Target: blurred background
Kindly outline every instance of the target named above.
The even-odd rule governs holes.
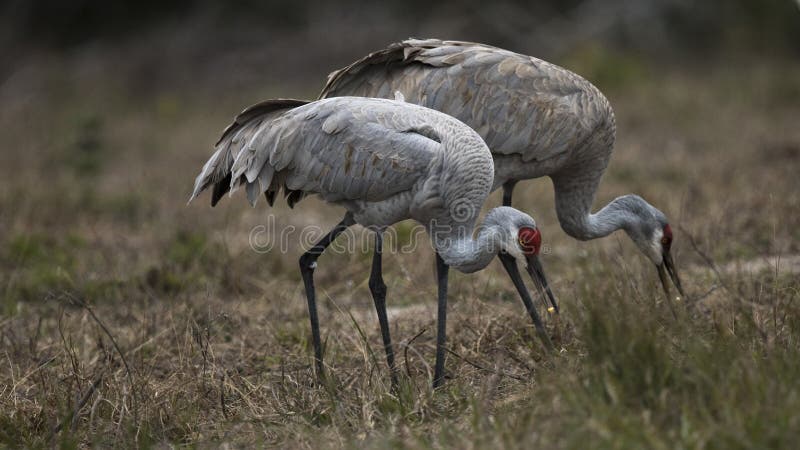
[[[22,387],[0,393],[3,411],[16,411],[0,421],[0,437],[36,439],[67,410],[80,391],[104,365],[97,352],[111,354],[104,335],[73,299],[92,305],[130,355],[142,399],[196,416],[162,418],[156,407],[127,430],[147,425],[154,440],[189,442],[225,430],[228,411],[215,409],[221,395],[274,380],[277,364],[305,380],[311,378],[305,303],[295,264],[301,247],[291,243],[288,254],[257,254],[248,247],[249,231],[275,213],[277,226],[334,225],[342,212],[309,198],[290,211],[283,202],[251,209],[239,194],[210,210],[207,195],[186,207],[192,184],[223,128],[244,107],[270,97],[316,98],[328,73],[390,43],[410,37],[476,41],[539,57],[573,70],[599,87],[609,98],[618,118],[617,147],[595,203],[595,209],[619,195],[636,192],[664,211],[677,231],[674,249],[688,291],[709,306],[736,295],[755,303],[797,298],[800,250],[800,5],[793,0],[576,0],[431,2],[419,0],[312,2],[285,0],[215,2],[208,0],[74,1],[8,0],[0,2],[0,340],[12,365],[0,369],[2,384]],[[542,229],[547,250],[544,264],[564,307],[566,325],[583,304],[648,305],[659,293],[653,269],[622,234],[584,244],[563,234],[555,217],[549,179],[522,182],[515,191],[515,206],[533,213]],[[426,250],[384,258],[390,306],[397,308],[391,315],[398,343],[431,323],[435,309],[432,253]],[[316,280],[326,291],[320,314],[328,318],[346,309],[362,322],[373,344],[379,339],[367,286],[369,248],[361,252],[321,258]],[[512,287],[495,266],[475,276],[452,275],[453,320],[500,320],[511,334],[527,326]],[[247,400],[263,409],[246,409],[241,397],[231,398],[234,414],[259,422],[277,411],[292,410],[284,393]],[[491,354],[467,333],[453,333],[453,347],[477,360]],[[576,354],[593,354],[578,334],[567,332],[557,339]],[[332,338],[328,352],[344,372],[352,352]],[[457,372],[480,390],[486,374],[461,363]],[[530,351],[512,347],[507,354],[525,361],[508,370],[538,367]],[[324,322],[326,333],[343,339],[354,334],[340,317],[339,325]],[[218,378],[205,367],[226,368],[231,385],[214,392]],[[111,413],[103,426],[114,430],[123,419]],[[736,429],[740,423],[732,419],[713,429]],[[789,272],[787,278],[778,278],[777,258]],[[411,226],[397,225],[401,245]],[[430,346],[434,335],[428,332],[416,343]],[[175,392],[157,400],[147,392]],[[685,333],[673,328],[667,340]],[[42,377],[19,378],[31,370]],[[291,427],[279,432],[292,440]],[[496,192],[488,205],[501,203]],[[41,361],[57,361],[43,370]],[[494,306],[479,309],[485,299]],[[637,409],[629,417],[646,416]]]
[[[131,88],[172,90],[186,84],[211,84],[220,92],[255,85],[281,85],[282,90],[314,91],[325,73],[387,43],[408,37],[435,37],[483,42],[558,62],[591,57],[601,51],[661,64],[719,60],[735,55],[757,55],[762,58],[796,58],[800,52],[800,22],[797,2],[790,0],[713,0],[700,2],[685,0],[581,0],[499,1],[489,6],[479,1],[429,3],[424,1],[344,2],[244,1],[233,3],[202,0],[178,0],[133,2],[13,0],[4,2],[2,9],[2,77],[3,81],[47,57],[60,58],[64,71],[79,65],[125,73]]]
[[[0,5],[0,140],[0,172],[4,177],[0,238],[24,247],[32,232],[50,249],[60,241],[93,242],[82,250],[103,248],[102,238],[138,249],[130,258],[113,258],[103,265],[113,279],[161,268],[165,241],[148,251],[154,237],[169,241],[190,234],[201,242],[240,230],[229,245],[244,246],[240,235],[264,220],[264,209],[250,210],[234,200],[211,212],[197,205],[183,206],[193,180],[224,126],[245,106],[270,97],[315,98],[328,73],[390,43],[408,37],[456,39],[481,42],[540,57],[573,70],[598,86],[611,100],[618,118],[618,146],[595,206],[623,193],[638,192],[686,226],[714,211],[718,217],[697,232],[737,236],[718,251],[728,256],[765,254],[794,250],[796,213],[775,224],[755,209],[783,215],[797,206],[797,167],[800,150],[797,112],[800,104],[800,6],[793,0],[587,0],[519,2],[427,2],[421,1],[355,2],[244,1],[235,3],[189,0],[135,2],[12,0]],[[554,219],[549,180],[527,182],[530,193],[521,200],[543,225],[556,253],[571,254],[595,245],[613,247],[609,239],[581,246],[563,235]],[[288,215],[279,205],[278,216],[289,223],[326,223],[338,214],[335,208],[308,206]],[[83,280],[97,261],[82,266],[79,261],[46,268],[47,280]],[[20,288],[18,279],[6,290],[7,302],[16,305],[18,291],[52,292],[52,286]],[[7,270],[19,266],[13,250],[5,259]]]

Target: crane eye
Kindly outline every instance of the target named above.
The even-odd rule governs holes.
[[[670,242],[669,238],[665,237],[662,237],[661,241],[662,245],[668,245]]]

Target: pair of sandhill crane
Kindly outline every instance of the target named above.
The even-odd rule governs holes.
[[[395,43],[331,74],[318,101],[269,100],[248,108],[226,129],[195,182],[192,198],[208,187],[213,187],[212,206],[226,193],[244,184],[251,205],[263,192],[270,206],[281,189],[291,206],[310,193],[347,209],[342,221],[300,258],[300,268],[308,302],[317,375],[325,376],[313,277],[317,259],[338,235],[355,223],[377,231],[369,287],[374,299],[393,386],[398,381],[385,304],[386,288],[382,278],[382,230],[396,222],[412,218],[427,227],[435,251],[438,283],[438,315],[434,388],[444,381],[444,367],[448,268],[470,273],[483,269],[497,256],[513,282],[544,344],[552,346],[516,264],[523,263],[540,293],[557,313],[558,307],[537,257],[542,239],[533,217],[510,207],[513,188],[518,181],[547,175],[553,180],[557,215],[564,231],[578,240],[600,238],[622,228],[656,267],[666,296],[670,299],[667,273],[682,296],[683,291],[670,254],[672,232],[664,214],[637,195],[620,196],[593,215],[591,209],[597,187],[612,154],[616,126],[611,105],[598,89],[575,73],[541,60],[486,45],[467,42],[413,39]],[[474,234],[479,210],[492,190],[503,187],[503,206],[492,209]]]

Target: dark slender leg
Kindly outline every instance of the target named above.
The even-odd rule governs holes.
[[[512,199],[512,195],[514,187],[517,182],[516,180],[512,180],[507,182],[503,184],[503,206],[511,206]]]
[[[532,319],[538,334],[549,350],[553,350],[553,346],[535,307],[528,291],[520,275],[515,258],[504,252],[500,252],[498,256],[507,272],[512,280],[529,314]]]
[[[325,376],[322,355],[322,350],[317,311],[315,290],[313,278],[313,273],[316,266],[316,260],[335,239],[340,234],[350,226],[355,224],[351,214],[347,213],[341,222],[334,227],[331,231],[309,250],[300,257],[299,264],[307,298],[312,332],[312,341],[314,349],[317,375],[320,380],[324,380]]]
[[[437,328],[436,358],[433,385],[434,389],[440,387],[444,381],[446,330],[447,296],[448,274],[449,266],[445,264],[438,252],[436,256],[438,287],[438,305]]]
[[[369,281],[369,286],[375,305],[381,330],[382,337],[388,365],[390,371],[391,383],[394,390],[397,386],[397,371],[395,366],[395,362],[393,348],[391,343],[390,332],[386,308],[386,297],[387,289],[382,277],[382,234],[379,230],[375,235],[375,246],[371,273]]]

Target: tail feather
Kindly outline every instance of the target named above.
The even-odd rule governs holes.
[[[265,197],[267,202],[270,207],[273,206],[274,202],[277,192],[274,190],[269,190],[265,192]]]
[[[229,174],[222,180],[214,184],[211,203],[212,207],[216,205],[221,198],[229,191],[230,187],[230,179],[231,175]]]
[[[259,145],[264,145],[259,140],[259,129],[270,113],[274,113],[304,105],[307,101],[287,99],[265,100],[246,109],[236,117],[233,123],[226,128],[216,145],[216,151],[206,163],[195,181],[193,190],[189,202],[193,200],[203,191],[213,185],[211,205],[215,206],[226,193],[235,191],[240,185],[244,183],[249,202],[254,206],[260,193],[265,193],[270,207],[274,201],[275,195],[281,186],[276,184],[275,170],[265,161],[261,164],[247,164],[257,157]]]
[[[246,191],[248,202],[254,207],[256,203],[259,196],[263,191],[260,191],[256,183],[247,183],[246,187]]]
[[[201,192],[225,177],[233,161],[228,148],[218,147],[216,151],[206,163],[200,173],[196,178],[193,191],[189,201],[190,202],[200,194]]]

